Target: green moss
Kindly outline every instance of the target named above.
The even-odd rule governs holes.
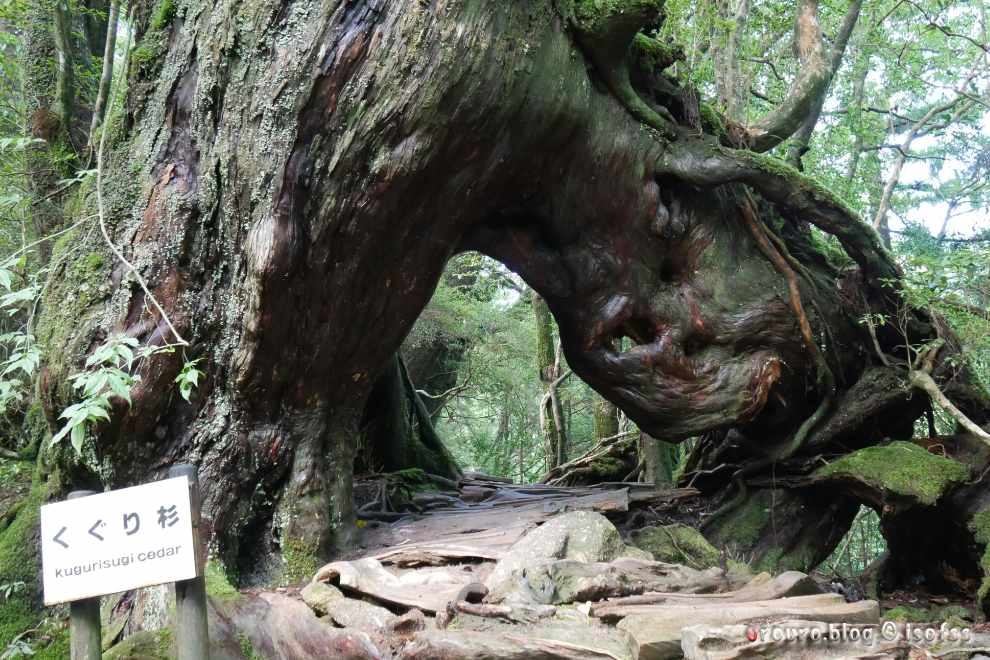
[[[26,460],[35,460],[39,449],[51,435],[50,427],[40,402],[36,401],[26,410],[24,421],[21,427],[24,440],[24,444],[19,456]]]
[[[657,527],[647,527],[634,531],[632,535],[632,543],[637,547],[651,553],[656,560],[671,563],[685,564],[696,569],[705,569],[720,565],[720,552],[698,531],[681,523]]]
[[[82,230],[77,229],[62,236],[54,245],[52,263],[61,265],[51,278],[42,302],[49,311],[41,316],[36,334],[53,382],[63,383],[57,397],[65,402],[74,397],[66,377],[77,370],[84,351],[89,347],[91,336],[80,330],[89,326],[86,321],[99,311],[100,304],[109,294],[110,268],[99,252],[96,237],[89,237],[91,251],[81,258],[76,256],[82,244],[81,238]]]
[[[140,67],[153,61],[158,56],[159,49],[149,44],[143,44],[133,49],[131,56],[132,63]]]
[[[740,504],[738,508],[726,514],[725,519],[719,526],[713,537],[717,544],[749,549],[759,540],[762,531],[769,521],[770,513],[770,491],[762,490],[755,493]]]
[[[681,51],[676,47],[642,33],[636,33],[630,52],[634,63],[647,73],[661,71],[671,66],[676,61],[682,58]]]
[[[175,18],[177,9],[174,0],[163,0],[156,8],[149,22],[149,30],[153,31],[157,31],[161,30],[170,24]]]
[[[255,650],[249,638],[243,633],[238,633],[237,639],[241,652],[246,660],[262,660],[262,656]]]
[[[776,547],[765,553],[755,564],[754,569],[758,572],[778,573],[779,569],[784,553],[782,548]]]
[[[920,446],[907,442],[897,441],[888,445],[865,448],[849,454],[818,470],[815,475],[825,478],[833,477],[857,479],[875,488],[906,497],[913,498],[926,505],[934,505],[950,485],[965,481],[969,476],[969,468],[954,460],[932,454]]]
[[[699,112],[703,129],[707,132],[722,138],[727,135],[727,127],[723,115],[719,112],[711,105],[702,101],[699,104]]]
[[[102,254],[98,252],[91,252],[85,256],[83,260],[86,267],[92,270],[97,270],[101,268],[105,262]]]
[[[664,0],[574,0],[574,13],[577,19],[586,27],[592,27],[599,25],[602,20],[624,13],[650,11],[660,11],[664,4]]]
[[[759,572],[766,571],[774,574],[789,571],[809,572],[814,569],[815,548],[805,543],[785,552],[782,548],[775,548],[763,554],[755,563],[755,570]]]
[[[37,605],[41,599],[38,580],[39,568],[37,537],[40,521],[39,507],[47,498],[47,487],[42,483],[35,483],[19,508],[17,515],[7,528],[0,532],[0,584],[23,582],[24,588],[9,599],[0,601],[0,649],[5,649],[12,639],[26,630],[36,627],[46,614]],[[68,657],[68,634],[59,623],[45,628],[45,646],[33,646],[34,658],[51,659]]]
[[[281,582],[285,585],[307,582],[312,579],[321,564],[314,546],[302,541],[290,539],[283,543],[282,553],[285,564]]]
[[[206,564],[204,571],[204,575],[206,590],[207,594],[218,600],[231,600],[240,597],[240,593],[231,583],[228,579],[222,567],[214,561],[211,561]]]
[[[960,605],[947,605],[938,609],[933,620],[935,622],[971,622],[975,619],[973,613],[970,609]],[[965,625],[955,626],[958,627],[965,627]]]
[[[988,597],[990,594],[990,507],[977,513],[970,522],[970,529],[974,532],[976,541],[986,546],[981,562],[984,578],[978,591],[977,598],[979,604],[985,611]]]
[[[168,629],[153,631],[140,631],[129,636],[108,650],[103,655],[104,660],[168,660],[174,656],[174,643],[172,631]]]
[[[882,619],[887,620],[900,622],[921,623],[931,622],[932,616],[929,611],[922,608],[901,605],[891,609],[883,614]]]

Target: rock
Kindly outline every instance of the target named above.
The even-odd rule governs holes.
[[[720,553],[700,532],[691,527],[681,524],[674,524],[662,526],[649,526],[634,531],[631,536],[632,545],[650,553],[655,560],[672,563],[681,563],[697,569],[703,569],[718,566],[720,562]]]
[[[681,630],[702,620],[713,627],[757,620],[798,619],[855,624],[876,624],[879,619],[879,607],[876,601],[862,601],[858,603],[846,603],[839,594],[821,594],[762,601],[697,605],[664,605],[642,606],[651,610],[629,615],[619,621],[618,628],[629,633],[631,638],[630,649],[634,660],[660,660],[681,657]]]
[[[167,629],[153,631],[138,631],[122,640],[103,653],[102,657],[108,660],[166,660],[174,656],[174,649],[172,633]]]
[[[817,660],[831,660],[839,658],[846,660],[877,660],[883,658],[893,659],[907,657],[907,646],[896,642],[885,642],[876,625],[856,626],[858,640],[829,640],[829,623],[815,621],[785,620],[769,624],[740,624],[720,626],[701,624],[686,627],[682,631],[681,647],[685,660],[739,660],[755,658]],[[751,642],[749,636],[759,636]],[[862,641],[867,635],[871,642]],[[785,639],[788,634],[792,635],[791,639]]]
[[[609,562],[630,552],[623,542],[617,529],[601,514],[588,511],[575,511],[556,516],[518,540],[498,563],[486,582],[489,589],[488,602],[499,602],[512,595],[517,586],[512,574],[520,573],[537,563],[558,559],[567,559],[586,563]]]
[[[568,559],[539,562],[516,572],[502,586],[514,597],[510,600],[552,604],[592,601],[652,592],[673,592],[696,593],[712,592],[726,585],[724,577],[719,569],[700,571],[680,565],[626,558],[622,558],[609,562],[584,563]],[[511,589],[506,586],[511,581],[515,581]]]
[[[327,617],[341,627],[354,629],[369,633],[378,633],[385,629],[387,625],[397,618],[393,613],[383,607],[351,598],[342,598],[327,602]]]
[[[401,616],[395,617],[386,624],[384,632],[388,635],[402,639],[410,639],[417,633],[426,629],[427,625],[427,621],[423,612],[417,609],[413,609]]]
[[[343,593],[337,588],[326,583],[313,581],[301,590],[300,595],[303,601],[318,615],[323,616],[327,614],[329,606],[332,601],[338,600],[344,598]]]

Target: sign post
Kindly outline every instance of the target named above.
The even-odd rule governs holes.
[[[40,513],[43,589],[45,605],[70,602],[72,660],[98,660],[101,656],[99,596],[174,581],[177,601],[176,639],[179,660],[208,659],[208,644],[203,556],[199,537],[199,493],[196,467],[186,465],[173,467],[168,480],[97,494],[90,491],[74,491],[66,501],[42,506]]]
[[[70,605],[70,618],[71,660],[100,660],[102,656],[101,645],[102,641],[101,636],[100,601],[98,597],[73,601]],[[97,494],[93,491],[73,491],[68,496],[69,501]]]
[[[175,581],[176,600],[176,636],[177,656],[179,660],[194,660],[209,658],[209,646],[205,581],[203,574],[203,557],[200,534],[200,499],[198,473],[195,466],[185,464],[172,467],[169,471],[169,478],[184,478],[188,479],[189,498],[191,506],[191,519],[197,576],[187,580]]]

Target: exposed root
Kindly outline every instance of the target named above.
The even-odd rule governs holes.
[[[788,459],[800,450],[814,428],[831,409],[835,386],[834,376],[815,339],[802,302],[797,276],[788,261],[768,237],[768,233],[758,216],[756,204],[751,195],[747,193],[740,208],[743,221],[761,251],[788,282],[790,305],[798,321],[801,336],[806,348],[813,357],[818,370],[819,381],[826,389],[825,395],[813,414],[804,420],[788,443],[774,451],[767,457],[743,466],[733,474],[732,481],[736,489],[736,494],[705,521],[702,526],[707,526],[726,513],[735,509],[745,500],[748,494],[746,479],[776,462]]]

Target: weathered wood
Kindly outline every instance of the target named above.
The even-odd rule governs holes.
[[[897,660],[908,657],[908,644],[884,640],[877,625],[848,626],[857,631],[858,641],[846,639],[829,639],[829,623],[804,620],[785,620],[764,625],[765,638],[750,641],[747,636],[755,629],[758,635],[761,628],[750,624],[741,624],[717,626],[706,624],[701,624],[685,627],[682,632],[681,647],[685,660],[740,660],[752,658],[762,658],[786,660],[832,660],[838,658],[845,660]],[[793,634],[819,635],[822,639],[814,641],[779,640],[774,638],[771,630],[779,631],[780,635]],[[862,641],[864,634],[875,642],[869,643]]]
[[[436,660],[440,658],[447,660],[626,660],[620,656],[609,651],[561,641],[508,634],[491,634],[463,631],[426,631],[399,653],[398,660]]]
[[[101,638],[100,597],[96,597],[75,601],[70,604],[70,648],[71,660],[98,660],[102,657]],[[67,499],[72,500],[97,494],[93,491],[83,490],[70,492]]]
[[[102,657],[101,642],[100,598],[88,598],[70,603],[70,630],[71,642],[70,646],[71,660],[98,660]]]
[[[385,569],[377,559],[366,558],[350,562],[336,562],[325,565],[317,573],[313,581],[326,582],[374,598],[382,602],[434,613],[444,609],[457,595],[463,587],[479,580],[476,573],[460,569],[427,567],[397,575]]]
[[[203,576],[204,560],[200,529],[200,494],[197,468],[192,465],[183,464],[173,466],[169,471],[169,478],[184,477],[188,480],[193,533],[193,543],[198,576],[189,580],[175,582],[176,612],[176,626],[175,635],[177,656],[179,660],[201,660],[209,657],[209,640],[208,619],[205,580]]]
[[[631,638],[630,647],[634,660],[662,660],[681,657],[681,630],[687,626],[703,621],[713,625],[728,625],[757,620],[766,621],[785,619],[806,619],[819,621],[858,624],[879,623],[879,608],[876,601],[862,601],[858,603],[846,603],[839,594],[823,594],[770,600],[731,604],[721,603],[698,605],[652,605],[630,606],[628,615],[618,623],[618,628],[629,633]]]

